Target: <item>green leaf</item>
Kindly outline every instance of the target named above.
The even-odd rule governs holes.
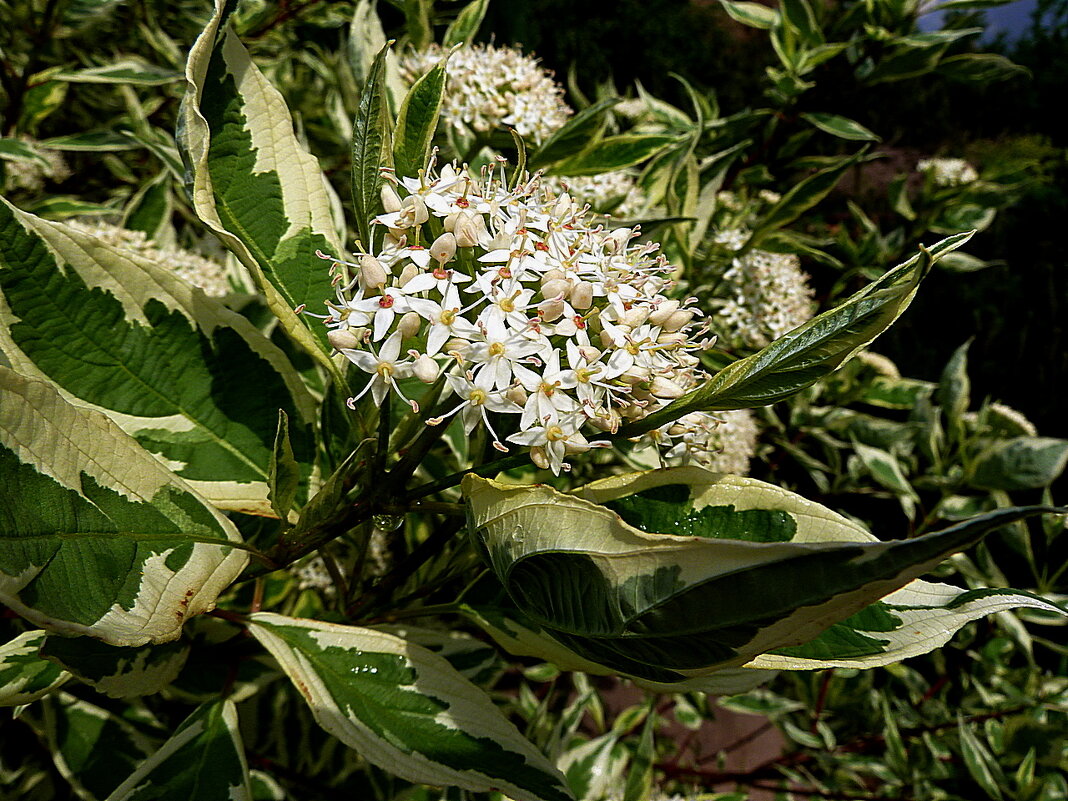
[[[50,138],[39,142],[38,146],[56,150],[80,152],[109,152],[136,149],[142,146],[139,142],[128,134],[111,130],[100,130]]]
[[[171,175],[165,169],[142,187],[129,202],[124,211],[122,227],[130,230],[143,231],[149,240],[158,240],[170,229],[173,206],[171,187]]]
[[[838,115],[819,112],[801,113],[800,116],[820,130],[847,140],[868,141],[881,141],[880,137],[856,121]]]
[[[892,209],[906,219],[910,221],[915,220],[917,215],[912,206],[908,192],[908,175],[902,174],[893,179],[888,188],[888,195]]]
[[[33,131],[44,120],[62,107],[66,98],[68,85],[65,81],[49,80],[43,80],[43,75],[39,74],[34,78],[41,81],[27,90],[24,95],[22,111],[17,129],[23,131]]]
[[[980,786],[989,798],[1001,801],[1004,797],[1001,791],[1001,786],[1007,786],[1006,779],[993,755],[980,741],[969,724],[959,714],[958,719],[958,729],[962,754],[969,774]]]
[[[336,256],[342,255],[328,187],[316,159],[305,150],[294,133],[291,116],[280,93],[262,75],[233,31],[223,25],[227,10],[222,0],[217,0],[214,16],[191,50],[186,74],[187,86],[179,121],[178,141],[190,180],[188,188],[198,217],[232,250],[249,272],[285,331],[340,380],[339,370],[331,360],[325,326],[294,311],[302,305],[316,311],[334,296],[328,264],[315,255],[320,251]]]
[[[1060,615],[1067,614],[1064,609],[1047,600],[1026,592],[997,588],[966,590],[959,587],[916,579],[848,618],[833,625],[808,643],[781,649],[757,657],[749,665],[766,669],[818,669],[830,667],[867,668],[882,666],[931,651],[946,644],[958,630],[973,620],[1018,608],[1034,608]]]
[[[958,273],[968,273],[977,271],[992,266],[992,262],[986,261],[965,252],[958,251],[947,255],[940,263],[940,267],[951,272]]]
[[[938,66],[938,72],[953,80],[968,83],[983,84],[1031,75],[1030,70],[1000,55],[991,53],[969,53],[949,57],[941,61]]]
[[[954,432],[959,440],[964,434],[963,417],[970,405],[970,383],[967,371],[967,354],[971,339],[956,349],[944,368],[935,394],[935,398],[947,419],[949,431]]]
[[[38,653],[47,633],[41,630],[32,630],[23,633],[0,647],[0,707],[15,706],[30,703],[43,697],[66,682],[71,675],[59,666],[41,657]]]
[[[811,6],[806,0],[781,0],[781,11],[783,18],[799,35],[801,40],[805,45],[814,46],[823,42],[823,35]]]
[[[852,157],[843,159],[807,177],[797,184],[769,209],[765,216],[754,228],[742,250],[747,250],[757,246],[766,235],[786,225],[795,220],[826,197],[834,188],[845,171],[855,164],[861,157],[860,152]]]
[[[188,285],[165,267],[109,245],[91,235],[23,213],[0,201],[0,349],[21,374],[52,380],[66,396],[105,412],[147,449],[223,509],[271,515],[267,483],[279,408],[289,415],[292,441],[307,489],[314,450],[311,427],[315,405],[284,353],[243,317]]]
[[[682,141],[674,135],[654,134],[622,134],[605,138],[597,142],[586,150],[557,163],[551,169],[551,174],[564,176],[593,175],[616,171],[639,164],[652,158],[662,151]]]
[[[555,801],[572,798],[561,775],[500,713],[488,696],[461,676],[446,660],[404,639],[376,630],[286,617],[269,613],[252,614],[250,631],[273,655],[307,701],[319,725],[374,764],[410,782],[453,785],[480,793],[494,788],[519,801]]]
[[[174,680],[185,664],[189,651],[188,643],[180,641],[151,646],[131,647],[115,647],[87,637],[72,638],[49,636],[41,648],[40,655],[54,662],[76,677],[111,698],[124,698],[154,694]]]
[[[63,220],[75,217],[106,215],[114,215],[118,210],[109,206],[85,202],[76,197],[52,195],[36,199],[27,205],[26,210],[46,220]],[[4,202],[1,197],[0,202]]]
[[[183,801],[252,801],[249,774],[239,730],[236,710],[231,700],[219,700],[199,707],[181,724],[170,738],[109,796],[107,801]]]
[[[278,413],[278,426],[270,461],[268,479],[268,498],[276,515],[283,521],[288,521],[296,497],[301,477],[301,470],[295,458],[290,438],[288,416],[281,408]]]
[[[719,0],[730,17],[736,21],[748,26],[768,30],[780,22],[780,14],[776,10],[755,2],[736,2],[732,0]]]
[[[856,453],[878,484],[903,497],[918,501],[918,497],[908,480],[905,476],[898,461],[894,455],[882,449],[866,445],[860,442],[854,442],[853,446]]]
[[[895,268],[836,307],[820,314],[754,354],[729,365],[696,390],[677,399],[662,409],[623,429],[623,436],[634,436],[674,420],[690,412],[704,410],[723,410],[764,406],[787,398],[833,371],[872,341],[900,316],[911,301],[923,276],[933,261],[967,241],[971,234],[961,234],[942,241]]]
[[[547,486],[503,485],[468,473],[463,482],[471,532],[484,559],[518,609],[564,649],[622,675],[660,683],[678,682],[730,667],[775,668],[790,660],[758,659],[761,655],[814,642],[830,630],[832,641],[819,666],[833,657],[866,657],[881,665],[902,657],[888,654],[874,636],[856,634],[854,627],[890,631],[889,617],[866,608],[990,532],[1013,521],[1054,510],[1036,507],[998,511],[941,531],[906,540],[879,542],[860,525],[795,494],[753,479],[712,473],[692,466],[608,478],[566,496]],[[925,627],[900,628],[899,651],[925,652],[935,635]],[[1030,605],[1054,611],[1058,608],[1042,599],[1019,595],[1010,605]],[[848,624],[837,640],[834,623]],[[1013,594],[1007,590],[992,590],[993,595]],[[954,598],[951,607],[968,599]]]
[[[0,588],[0,601],[38,626],[63,634],[89,635],[114,645],[138,645],[176,640],[186,619],[213,608],[217,595],[235,579],[247,562],[237,529],[100,412],[68,404],[52,386],[0,367],[0,473],[6,477],[0,488]]]
[[[589,143],[597,138],[606,121],[606,112],[621,100],[612,96],[602,100],[578,112],[544,141],[530,159],[531,169],[541,169],[555,162],[581,152]]]
[[[29,144],[22,140],[14,138],[0,138],[0,159],[20,162],[33,162],[42,167],[49,167],[48,161]]]
[[[71,83],[124,84],[143,86],[157,86],[179,81],[183,77],[181,73],[133,59],[124,59],[110,65],[76,70],[65,70],[54,74],[53,78]]]
[[[134,770],[139,762],[154,749],[155,743],[128,721],[98,706],[61,691],[43,701],[43,730],[39,732],[47,742],[55,767],[80,798],[90,801],[107,798],[120,782]]]
[[[372,248],[370,220],[381,210],[380,192],[382,167],[392,167],[392,121],[389,114],[387,92],[385,84],[386,66],[390,43],[387,43],[374,59],[361,95],[359,108],[353,126],[351,164],[352,196],[359,237],[365,248]]]
[[[488,8],[489,0],[471,0],[460,12],[452,23],[447,28],[442,43],[445,48],[450,48],[456,45],[471,45],[482,23]]]
[[[1063,473],[1068,462],[1068,440],[1042,437],[1022,436],[998,441],[980,453],[973,464],[968,483],[979,488],[1005,490],[1009,491],[1038,488],[1048,486]]]
[[[623,801],[643,801],[651,797],[653,788],[653,765],[655,756],[654,743],[655,726],[657,715],[650,699],[650,708],[642,727],[642,731],[639,737],[638,745],[630,764],[625,783]]]
[[[414,177],[428,166],[431,143],[436,130],[445,92],[447,54],[441,61],[416,81],[406,95],[399,110],[393,143],[393,157],[397,176]]]

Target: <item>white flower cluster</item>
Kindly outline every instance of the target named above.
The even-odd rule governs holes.
[[[808,275],[801,270],[797,256],[753,250],[735,259],[721,278],[728,292],[726,298],[711,301],[716,307],[715,325],[725,331],[729,331],[748,347],[761,348],[810,319],[815,312],[814,293],[808,282]]]
[[[625,172],[619,171],[586,176],[549,177],[543,180],[543,185],[551,191],[558,194],[566,192],[578,202],[589,204],[593,211],[601,213],[609,212],[613,217],[624,219],[635,217],[640,213],[644,205],[644,197],[633,176]]]
[[[688,414],[674,423],[659,429],[657,435],[664,442],[670,442],[671,446],[663,455],[665,463],[684,465],[694,463],[716,472],[744,475],[748,472],[750,460],[755,454],[759,430],[750,409],[720,411],[714,414],[699,412]]]
[[[963,159],[955,158],[932,158],[919,161],[916,168],[918,172],[928,174],[935,185],[940,187],[959,186],[973,182],[978,179],[978,173],[972,165]]]
[[[22,141],[31,146],[36,154],[42,158],[44,162],[16,160],[4,160],[4,167],[8,191],[21,190],[32,192],[40,191],[44,187],[46,180],[56,183],[60,183],[70,177],[71,173],[69,166],[60,152],[52,149],[36,147],[34,140],[23,137]]]
[[[326,317],[331,343],[371,379],[350,405],[369,392],[380,406],[392,390],[404,398],[398,380],[413,376],[429,384],[441,379],[456,398],[445,403],[432,425],[460,413],[467,433],[482,424],[498,450],[508,450],[503,441],[530,448],[533,463],[556,472],[567,468],[565,456],[608,443],[588,441],[584,432],[616,432],[623,424],[646,416],[706,379],[693,352],[708,347],[692,299],[670,298],[672,268],[653,244],[631,244],[636,231],[593,226],[584,208],[566,194],[554,195],[534,176],[509,189],[494,166],[475,176],[446,164],[437,174],[432,164],[421,177],[394,180],[403,198],[388,184],[382,192],[386,212],[374,221],[389,230],[380,253],[362,255],[354,263],[333,259],[338,299]],[[519,430],[500,437],[494,423]]]
[[[96,237],[113,247],[130,251],[136,255],[169,269],[179,277],[213,297],[224,297],[232,291],[225,267],[198,254],[176,247],[161,246],[149,239],[144,232],[131,230],[100,221],[74,221],[68,222],[71,227]]]
[[[537,60],[513,48],[488,45],[473,45],[459,49],[451,54],[446,68],[448,79],[442,112],[445,124],[462,131],[465,126],[478,133],[493,131],[505,126],[513,127],[520,135],[536,142],[542,142],[565,123],[572,112],[562,99],[563,89],[553,79],[552,74],[539,66]],[[422,51],[413,51],[400,56],[399,63],[402,78],[410,85],[437,64],[447,51],[435,44]]]

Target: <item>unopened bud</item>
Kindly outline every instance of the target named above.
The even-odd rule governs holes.
[[[564,279],[556,279],[543,282],[541,290],[544,298],[548,300],[560,297],[566,298],[570,292],[572,285],[571,281]]]
[[[373,256],[366,254],[360,257],[360,271],[359,275],[360,283],[365,291],[369,291],[381,289],[385,285],[387,278],[387,274],[384,268],[378,260]]]
[[[401,317],[396,330],[401,333],[402,339],[407,339],[417,335],[421,327],[421,318],[416,312],[407,312]]]
[[[443,220],[443,229],[447,232],[454,232],[456,223],[460,213],[453,212],[447,215]]]
[[[643,306],[635,306],[625,312],[621,321],[622,324],[628,326],[632,329],[636,328],[646,322],[649,317],[649,309]]]
[[[609,253],[614,253],[624,251],[632,236],[633,230],[626,228],[620,228],[613,231],[606,236],[604,242],[604,250]]]
[[[420,225],[426,222],[429,218],[429,213],[424,200],[420,195],[413,195],[404,199],[402,203],[402,210],[414,225]]]
[[[583,281],[579,281],[572,290],[570,299],[573,307],[579,310],[584,310],[590,308],[593,302],[593,286],[591,282]]]
[[[525,389],[522,385],[517,384],[510,387],[504,393],[504,397],[510,401],[520,406],[524,406],[528,399],[528,395]]]
[[[558,268],[550,269],[542,275],[541,281],[543,286],[547,283],[556,280],[562,280],[566,279],[566,273]]]
[[[474,220],[476,216],[468,212],[461,212],[457,217],[456,224],[454,228],[454,232],[457,246],[462,247],[472,247],[478,243],[480,236],[479,224]],[[482,220],[479,214],[477,219]]]
[[[574,205],[572,199],[566,191],[559,195],[556,203],[553,209],[553,216],[558,217],[568,216],[572,214]]]
[[[531,460],[536,466],[542,469],[549,469],[550,463],[542,446],[533,446],[529,453]]]
[[[580,354],[587,362],[591,364],[599,359],[601,355],[599,350],[592,346],[585,346],[583,345],[578,348]]]
[[[446,232],[439,236],[432,244],[429,250],[431,255],[439,264],[443,266],[454,258],[457,246],[457,240],[453,233]]]
[[[432,383],[437,379],[439,371],[438,365],[431,357],[424,353],[415,359],[412,368],[413,374],[421,381],[428,384]]]
[[[660,303],[655,310],[650,313],[648,319],[651,324],[659,326],[663,324],[673,313],[677,311],[680,305],[679,300],[667,300]]]
[[[411,280],[417,276],[420,272],[418,266],[410,262],[403,268],[398,280],[398,285],[401,289]]]
[[[328,340],[333,348],[338,350],[359,348],[361,343],[360,338],[349,329],[334,329],[327,332]]]
[[[565,307],[563,301],[554,299],[545,301],[538,305],[538,315],[546,322],[553,322],[562,316]],[[557,333],[566,335],[565,332],[558,330]]]
[[[694,316],[694,311],[685,309],[674,312],[662,325],[663,331],[672,332],[678,331],[688,324]]]
[[[398,195],[391,185],[387,184],[383,184],[380,191],[380,197],[384,210],[388,213],[392,213],[400,211],[402,207],[401,201]]]
[[[659,398],[668,398],[673,399],[681,396],[686,393],[682,386],[671,380],[658,375],[651,382],[648,391],[653,395]]]

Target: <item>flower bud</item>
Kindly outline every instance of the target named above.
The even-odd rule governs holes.
[[[413,263],[409,262],[403,269],[398,279],[397,285],[402,288],[411,280],[417,276],[420,272],[418,266]]]
[[[562,270],[558,268],[554,268],[544,273],[541,278],[541,281],[543,285],[551,281],[566,279],[566,273]]]
[[[529,456],[534,464],[541,469],[550,469],[550,463],[542,446],[535,446],[530,449]]]
[[[601,355],[601,352],[593,346],[588,346],[580,345],[578,348],[580,354],[587,362],[591,364],[599,359]]]
[[[591,282],[583,281],[579,281],[574,287],[571,292],[571,302],[574,309],[583,310],[590,308],[593,302],[593,286]]]
[[[574,205],[573,201],[567,192],[562,192],[558,197],[552,213],[554,217],[562,217],[569,216],[573,213]]]
[[[570,292],[572,285],[571,281],[564,279],[553,279],[542,283],[541,289],[543,297],[547,300],[555,299],[559,297],[566,298]]]
[[[457,246],[462,247],[472,247],[478,243],[480,236],[479,226],[474,219],[477,216],[465,211],[458,213],[454,231]],[[478,219],[481,220],[481,216],[477,215]]]
[[[366,254],[360,257],[360,267],[359,278],[362,288],[366,291],[379,290],[386,285],[387,274],[384,268],[378,260],[373,256]]]
[[[677,383],[671,380],[661,376],[655,376],[650,384],[649,389],[650,394],[659,398],[665,398],[672,399],[677,398],[685,394],[685,389]]]
[[[338,350],[347,349],[356,349],[360,347],[361,342],[359,337],[349,329],[332,329],[327,333],[328,340],[333,348]]]
[[[564,311],[564,305],[563,301],[552,299],[545,301],[538,305],[538,315],[546,322],[552,322],[561,317]],[[557,330],[557,334],[563,334],[563,331]]]
[[[424,353],[415,359],[412,368],[413,374],[421,381],[428,384],[432,383],[438,378],[439,370],[437,363],[431,357]]]
[[[525,406],[528,399],[528,395],[525,389],[522,385],[516,384],[507,389],[503,394],[506,399],[519,406]]]
[[[440,235],[432,244],[429,250],[431,255],[439,264],[443,266],[454,258],[457,246],[457,240],[453,233],[446,232]]]
[[[407,217],[413,225],[420,225],[426,222],[429,218],[429,213],[424,200],[420,195],[413,195],[406,198],[402,201],[402,216]]]
[[[649,318],[649,309],[643,306],[635,306],[624,313],[621,324],[628,326],[632,329],[636,328],[644,323]]]
[[[402,339],[407,339],[417,335],[421,327],[421,318],[416,312],[407,312],[401,317],[396,330],[401,333]]]
[[[661,326],[678,309],[680,305],[679,301],[671,299],[660,303],[655,310],[649,314],[648,320],[652,325]]]
[[[380,191],[380,198],[385,212],[390,213],[394,213],[400,211],[402,207],[401,201],[398,195],[391,185],[387,184],[383,184]]]
[[[626,228],[620,228],[614,230],[605,237],[604,242],[604,250],[608,253],[615,253],[624,251],[633,234],[633,230]]]
[[[667,332],[674,332],[678,331],[688,324],[694,316],[695,312],[692,310],[679,310],[671,314],[662,326],[663,330]]]

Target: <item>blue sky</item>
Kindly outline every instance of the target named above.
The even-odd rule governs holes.
[[[985,11],[988,24],[987,31],[982,38],[989,39],[1000,33],[1005,33],[1011,41],[1020,37],[1022,33],[1028,29],[1031,16],[1037,5],[1037,0],[1017,0],[1006,5],[989,9]],[[920,17],[920,27],[925,30],[932,30],[940,27],[942,15],[939,11]]]

